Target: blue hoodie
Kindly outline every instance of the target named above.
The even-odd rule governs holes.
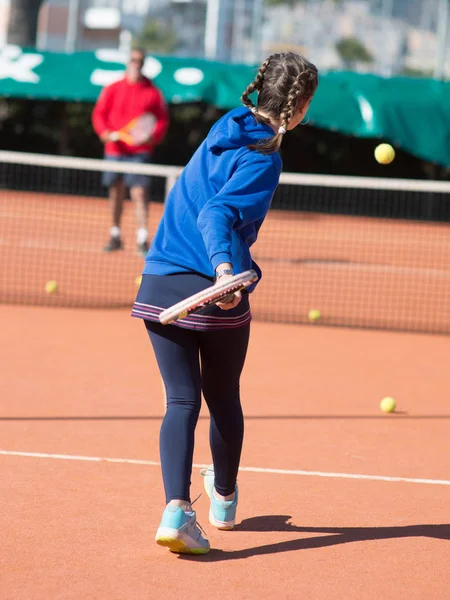
[[[270,207],[273,194],[278,184],[282,166],[281,158],[278,152],[267,156],[246,147],[275,134],[268,125],[258,123],[251,112],[246,108],[242,107],[229,112],[214,125],[181,174],[167,198],[163,215],[146,259],[143,274],[165,275],[183,272],[196,272],[212,278],[216,267],[221,263],[230,262],[237,273],[253,268],[261,275],[259,267],[252,261],[249,249],[256,240],[260,228]]]

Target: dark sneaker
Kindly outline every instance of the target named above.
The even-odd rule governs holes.
[[[148,242],[142,242],[144,243],[137,244],[137,250],[140,255],[145,258],[147,254],[149,249],[149,245]]]
[[[108,253],[123,249],[123,244],[121,238],[115,237],[111,237],[108,243],[103,249],[103,251]]]

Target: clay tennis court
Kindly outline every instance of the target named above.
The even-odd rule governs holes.
[[[266,321],[305,323],[310,308],[320,308],[324,324],[357,326],[442,333],[450,333],[450,240],[448,224],[273,210],[264,225],[260,238],[253,250],[253,255],[264,271],[264,280],[252,305],[255,316]],[[108,235],[106,200],[94,197],[4,190],[0,192],[0,301],[11,303],[30,303],[49,306],[67,306],[109,308],[131,306],[136,293],[136,279],[142,271],[142,259],[136,255],[133,208],[127,205],[122,223],[126,248],[112,257],[101,252]],[[150,231],[155,231],[161,217],[163,204],[152,203],[150,213]],[[58,281],[58,294],[45,294],[45,282]]]
[[[181,597],[356,599],[447,598],[450,579],[448,568],[450,525],[448,341],[447,337],[255,323],[242,389],[247,420],[240,486],[239,524],[233,532],[217,532],[207,524],[208,502],[204,493],[196,505],[199,522],[207,529],[213,550],[204,557],[191,558],[174,555],[155,545],[152,538],[164,503],[158,463],[158,432],[163,409],[160,378],[141,321],[129,318],[127,310],[107,311],[1,305],[1,359],[0,482],[3,523],[0,549],[3,599],[122,598],[123,599]],[[207,415],[203,412],[197,429],[196,465],[209,464]],[[384,415],[378,411],[379,399],[387,394],[397,397],[399,414]],[[203,491],[198,465],[193,474],[192,497]]]
[[[127,205],[124,223],[126,251],[110,257],[100,253],[107,232],[104,200],[82,197],[2,192],[0,250],[0,361],[0,482],[3,528],[0,543],[1,599],[156,599],[170,597],[221,598],[396,599],[447,599],[450,582],[450,477],[448,336],[324,327],[334,325],[449,330],[449,226],[388,220],[272,211],[255,251],[265,275],[255,296],[253,331],[242,387],[246,427],[240,484],[239,524],[233,532],[217,532],[207,523],[208,503],[204,493],[196,503],[198,519],[210,538],[212,551],[202,558],[172,555],[152,542],[164,504],[158,457],[158,432],[164,409],[159,374],[142,322],[129,315],[143,261],[135,255],[133,215]],[[203,410],[197,431],[192,498],[203,492],[199,468],[210,463],[207,413]],[[322,310],[322,320],[314,325],[265,323],[278,309],[278,319],[304,321],[310,307]],[[380,399],[392,395],[397,399],[398,413],[386,415],[379,411]],[[44,292],[45,281],[57,280],[59,291],[51,296]],[[160,219],[161,204],[151,209],[151,230]],[[288,273],[295,283],[295,302],[283,276]]]

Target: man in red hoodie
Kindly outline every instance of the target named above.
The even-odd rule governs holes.
[[[153,148],[164,139],[169,121],[166,103],[159,89],[142,74],[145,57],[144,51],[135,49],[131,53],[124,78],[104,88],[101,93],[94,109],[92,118],[94,129],[105,146],[105,159],[109,160],[140,163],[144,164],[150,162]],[[110,252],[123,249],[121,234],[121,219],[126,188],[130,189],[131,198],[135,204],[137,225],[137,250],[144,257],[148,250],[148,190],[151,178],[143,175],[110,173],[105,172],[103,178],[103,184],[109,188],[109,195],[112,212],[112,226],[110,232],[110,239],[103,251]],[[147,113],[153,114],[156,119],[156,124],[151,135],[139,145],[129,145],[112,134],[125,126],[133,119]]]

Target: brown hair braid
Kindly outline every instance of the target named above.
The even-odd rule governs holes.
[[[241,98],[244,105],[251,109],[255,107],[249,96],[253,91],[258,91],[258,108],[273,119],[281,121],[281,126],[286,130],[293,116],[311,99],[315,92],[318,84],[318,72],[316,67],[302,56],[292,52],[271,55],[262,65],[255,79],[246,89]],[[273,136],[249,147],[265,154],[269,154],[279,150],[284,134],[279,132]],[[267,122],[267,118],[255,113],[255,118],[259,121]]]
[[[249,95],[255,91],[260,91],[263,85],[264,75],[269,65],[270,61],[270,56],[261,66],[256,76],[254,81],[249,85],[243,93],[241,97],[241,101],[246,107],[250,109],[255,108],[255,105],[249,97]]]

